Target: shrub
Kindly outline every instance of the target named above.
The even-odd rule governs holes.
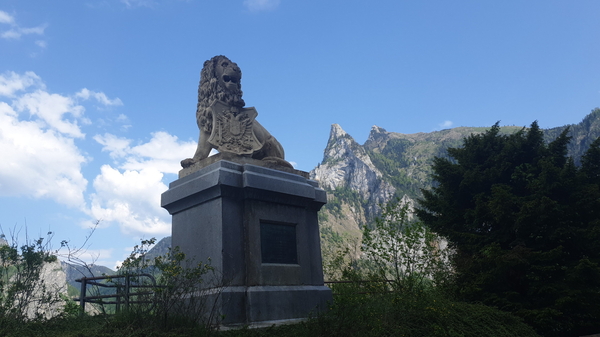
[[[46,241],[41,238],[24,244],[19,247],[15,238],[11,244],[4,240],[3,233],[0,237],[4,241],[0,245],[0,331],[25,322],[29,320],[35,320],[46,319],[60,314],[64,302],[59,296],[67,290],[46,280],[41,276],[56,266],[57,258],[50,253]]]
[[[128,308],[119,315],[132,324],[150,325],[166,329],[184,324],[196,325],[201,322],[207,326],[218,321],[218,317],[215,317],[215,302],[220,294],[222,287],[215,272],[210,263],[196,262],[186,258],[185,254],[179,251],[178,247],[170,248],[166,256],[159,256],[152,259],[145,259],[148,248],[155,243],[155,238],[148,240],[142,240],[140,246],[135,246],[133,251],[119,269],[118,275],[131,275],[132,296],[136,295],[136,299],[132,301]],[[111,282],[115,283],[122,279],[114,278]]]
[[[368,266],[367,272],[370,279],[383,280],[391,280],[396,290],[407,291],[416,291],[421,289],[429,283],[442,283],[448,280],[451,274],[449,264],[449,250],[445,248],[445,241],[420,222],[409,218],[410,204],[395,198],[382,207],[382,214],[376,220],[373,228],[365,227],[363,231],[362,249],[364,253],[363,258]]]

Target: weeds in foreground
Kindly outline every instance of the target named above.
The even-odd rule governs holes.
[[[324,336],[486,336],[537,336],[533,329],[514,316],[496,309],[484,306],[455,301],[450,298],[440,290],[430,287],[410,292],[382,292],[383,285],[353,283],[351,284],[339,284],[332,288],[336,294],[334,303],[326,314],[313,320],[313,335]]]
[[[162,328],[137,324],[127,320],[125,316],[87,316],[80,319],[70,318],[56,318],[44,323],[32,322],[24,325],[6,334],[7,337],[34,336],[70,337],[78,336],[95,337],[131,337],[146,336],[163,337],[186,336],[263,337],[295,336],[299,337],[350,336],[433,336],[467,337],[476,336],[505,337],[509,336],[520,337],[538,336],[531,327],[524,324],[519,318],[490,307],[454,301],[432,289],[421,293],[402,294],[394,293],[380,293],[358,294],[366,289],[358,284],[346,284],[334,287],[336,295],[329,311],[321,316],[313,317],[299,324],[256,329],[245,328],[237,330],[223,331],[211,330],[202,325],[188,323],[180,326],[171,326]]]
[[[115,316],[114,322],[121,325],[165,330],[189,326],[194,327],[199,326],[198,322],[209,326],[218,322],[215,303],[218,299],[223,288],[223,284],[210,263],[197,262],[187,258],[184,253],[180,252],[178,247],[170,248],[166,255],[146,259],[147,249],[155,243],[155,238],[147,240],[142,240],[140,245],[135,246],[133,251],[118,270],[117,276],[128,276],[124,277],[114,277],[108,282],[117,285],[122,289],[130,289],[127,295],[128,302]],[[128,284],[122,284],[125,279]]]

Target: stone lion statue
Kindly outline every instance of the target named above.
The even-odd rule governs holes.
[[[288,163],[284,161],[284,151],[280,143],[254,118],[257,114],[255,108],[244,108],[246,102],[242,99],[241,80],[242,74],[239,66],[224,56],[216,56],[204,63],[199,84],[196,118],[200,132],[197,150],[192,158],[185,159],[181,163],[182,167],[186,168],[209,156],[210,151],[214,148],[220,152],[227,152],[257,159]],[[244,150],[239,150],[241,145]],[[232,140],[234,136],[239,137]],[[245,148],[243,143],[247,143]]]

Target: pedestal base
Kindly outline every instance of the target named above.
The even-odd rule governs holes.
[[[209,296],[220,296],[215,300],[218,317],[224,317],[221,323],[227,325],[248,325],[260,322],[296,319],[308,317],[310,313],[324,310],[332,297],[331,290],[324,286],[317,212],[326,202],[326,194],[316,183],[300,175],[247,164],[238,164],[226,161],[218,161],[184,177],[170,184],[170,189],[162,195],[162,205],[173,215],[172,245],[179,248],[189,258],[204,262],[209,259],[227,286]]]
[[[218,311],[223,317],[222,325],[231,326],[282,321],[303,318],[307,318],[311,313],[316,314],[327,308],[328,303],[331,299],[331,290],[325,286],[256,286],[252,287],[229,287],[224,289],[218,302]]]

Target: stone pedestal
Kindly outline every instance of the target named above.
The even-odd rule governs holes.
[[[205,262],[210,258],[212,266],[221,274],[226,285],[221,291],[220,298],[217,302],[217,312],[224,317],[222,325],[247,324],[304,318],[312,311],[324,310],[332,297],[330,288],[324,287],[317,212],[326,202],[326,194],[316,182],[295,174],[248,164],[239,164],[222,160],[211,164],[170,184],[170,189],[162,194],[162,206],[172,214],[172,246],[177,247],[190,258]]]

